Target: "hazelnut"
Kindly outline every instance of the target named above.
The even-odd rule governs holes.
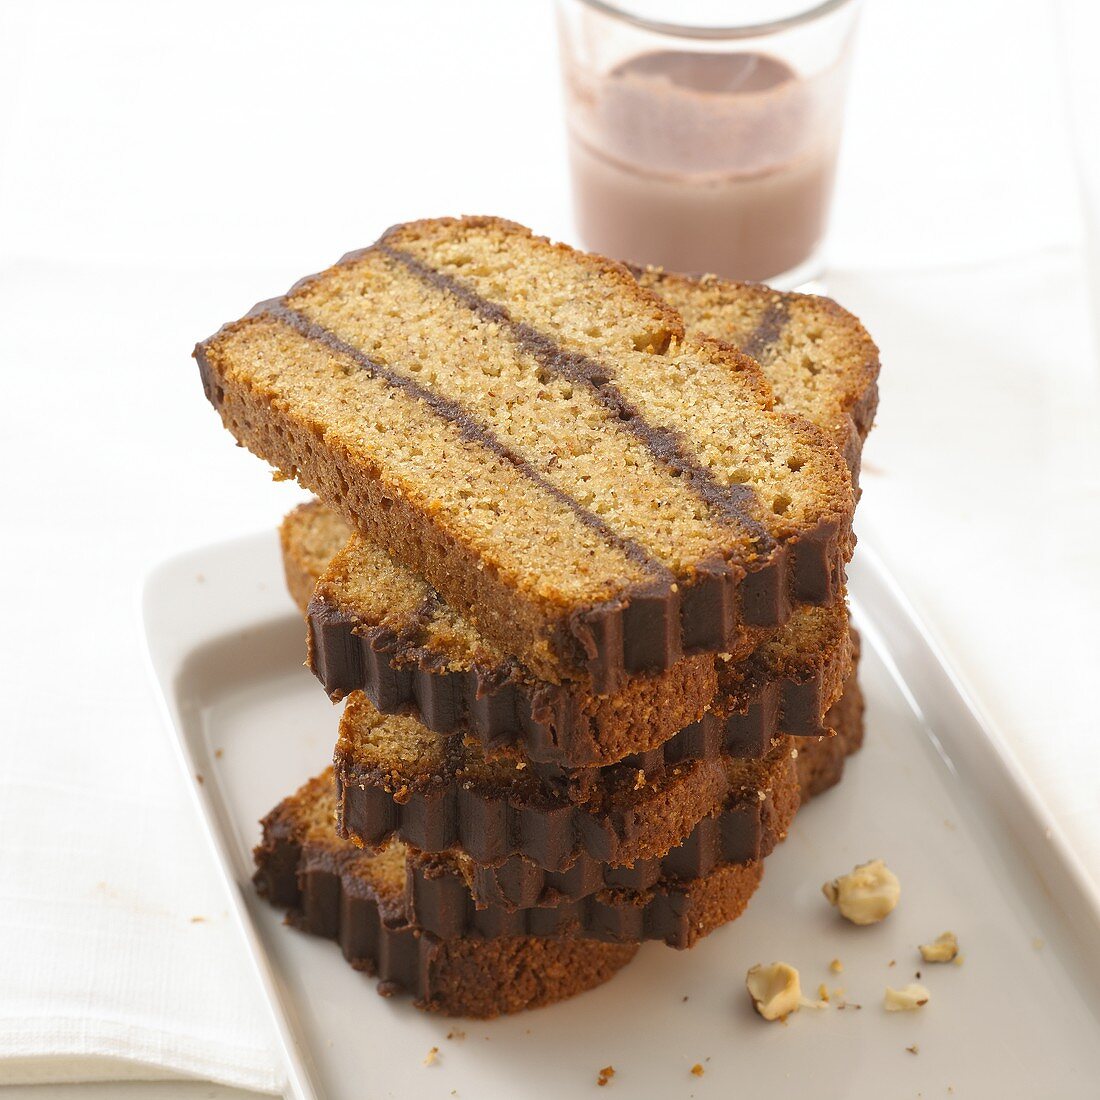
[[[758,1014],[768,1021],[783,1020],[791,1013],[797,1011],[803,1002],[798,971],[786,963],[776,962],[766,966],[759,964],[752,967],[746,974],[746,987]]]
[[[897,905],[900,895],[900,884],[897,878],[886,866],[882,860],[874,860],[854,868],[851,872],[823,885],[822,892],[831,905],[835,906],[846,919],[858,925],[869,925],[883,920]]]
[[[938,936],[931,944],[923,944],[918,947],[923,960],[928,963],[945,963],[953,961],[958,954],[959,947],[957,938],[953,932],[947,931]]]
[[[915,983],[911,983],[900,989],[886,987],[884,998],[884,1006],[887,1011],[913,1011],[925,1005],[930,999],[930,992],[922,985]]]

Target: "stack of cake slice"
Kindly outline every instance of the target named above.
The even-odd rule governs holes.
[[[304,929],[339,939],[348,960],[435,1010],[481,1016],[551,1002],[606,980],[649,938],[683,948],[740,914],[760,881],[763,857],[785,836],[800,796],[833,783],[863,727],[844,592],[860,448],[874,414],[878,353],[856,320],[826,300],[626,268],[549,242],[495,218],[406,224],[225,328],[196,350],[207,395],[238,440],[321,498],[289,515],[281,530],[288,585],[309,620],[309,663],[334,701],[345,698],[332,770],[308,783],[265,818],[256,883]]]

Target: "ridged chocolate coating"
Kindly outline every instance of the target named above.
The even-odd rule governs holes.
[[[697,939],[740,915],[759,882],[764,858],[785,835],[799,804],[797,772],[789,756],[772,761],[769,791],[762,800],[756,790],[741,792],[729,800],[723,811],[701,824],[681,848],[659,860],[640,862],[632,868],[595,868],[590,862],[577,867],[574,878],[546,876],[533,905],[518,908],[515,895],[489,903],[478,894],[487,870],[449,853],[435,856],[411,851],[406,861],[406,907],[417,925],[441,937],[576,934],[612,942],[636,942],[654,938],[678,949],[692,946]]]
[[[401,640],[386,628],[363,627],[350,613],[317,599],[309,606],[310,666],[330,696],[338,699],[356,690],[363,690],[381,712],[392,713],[412,705],[429,729],[447,733],[465,724],[488,744],[517,741],[533,759],[566,759],[573,756],[568,689],[551,683],[532,685],[513,677],[512,668],[451,670],[429,662],[401,663]],[[636,596],[626,608],[616,606],[585,612],[584,624],[574,623],[574,633],[603,658],[621,647],[637,657],[598,669],[589,663],[594,694],[609,694],[620,688],[626,675],[671,669],[683,656],[735,649],[741,628],[768,627],[789,620],[792,602],[784,595],[784,612],[738,616],[717,573],[682,592],[684,609],[683,645],[669,623],[682,594]],[[831,564],[807,565],[807,559],[824,559],[835,551],[835,531],[803,539],[794,572],[807,580],[795,586],[795,602],[829,606],[843,591],[843,554]],[[815,715],[810,731],[793,702],[789,728],[774,731],[812,737],[821,731]],[[749,574],[738,592],[756,594],[753,606],[765,605],[762,574]],[[829,583],[816,589],[810,582],[819,569],[828,571]],[[704,629],[698,622],[708,615],[715,621]]]
[[[468,864],[472,873],[470,885],[476,905],[518,908],[550,904],[562,899],[576,899],[608,886],[644,891],[663,879],[686,880],[705,873],[721,861],[716,853],[733,862],[762,858],[770,852],[790,824],[795,808],[785,782],[779,782],[762,804],[730,799],[719,818],[706,818],[686,841],[662,860],[637,861],[632,868],[613,868],[582,857],[565,872],[548,872],[525,859],[514,857],[494,868]],[[840,781],[846,756],[859,750],[864,737],[863,700],[855,668],[840,699],[827,716],[836,736],[806,742],[799,750],[796,768],[802,803]],[[859,656],[859,637],[853,630],[856,662]]]
[[[288,909],[287,922],[302,931],[337,941],[349,964],[378,978],[379,994],[411,993],[419,1007],[446,1014],[486,1018],[558,1001],[602,983],[633,958],[637,945],[608,943],[576,938],[507,937],[496,941],[445,941],[411,924],[399,903],[381,897],[370,880],[358,874],[346,846],[331,833],[326,839],[303,838],[278,817],[286,802],[264,820],[264,840],[254,851],[256,889],[274,906]]]
[[[444,734],[474,735],[487,750],[516,746],[532,761],[573,768],[596,762],[601,748],[594,742],[591,721],[581,715],[572,689],[519,675],[511,662],[495,667],[449,668],[442,655],[435,661],[421,649],[413,660],[394,631],[360,625],[354,616],[316,597],[309,603],[309,664],[333,699],[361,690],[381,714],[416,713],[427,729]],[[760,668],[736,694],[716,697],[704,732],[689,726],[667,748],[677,760],[692,755],[682,749],[687,743],[716,744],[732,756],[762,756],[773,738],[781,734],[810,737],[826,733],[820,718],[834,700],[825,696],[849,658],[842,644],[830,658],[816,667],[809,665],[790,677],[775,679]]]
[[[728,758],[690,762],[637,797],[610,797],[598,803],[579,804],[540,796],[530,797],[513,789],[466,780],[446,769],[427,785],[413,786],[390,777],[362,773],[338,746],[334,761],[337,791],[337,827],[339,835],[369,848],[378,848],[394,837],[424,852],[461,850],[480,863],[497,863],[520,854],[551,870],[562,870],[581,854],[602,862],[626,864],[677,844],[712,807],[721,803],[730,787]]]
[[[390,925],[383,921],[377,898],[368,889],[359,894],[345,888],[341,872],[334,866],[304,866],[302,846],[291,838],[268,838],[255,852],[257,868],[253,878],[257,889],[273,906],[288,909],[288,922],[303,931],[337,941],[348,962],[377,976],[380,983],[391,983],[423,999],[430,995],[427,976],[430,955],[435,945],[430,937],[423,937],[407,922]]]
[[[804,740],[800,745],[797,766],[803,803],[838,783],[843,776],[847,757],[859,751],[864,739],[864,702],[857,675],[861,644],[858,633],[852,629],[853,653],[853,671],[845,685],[843,694],[826,716],[826,722],[835,732],[835,736]]]
[[[644,892],[606,889],[574,900],[560,900],[555,904],[523,909],[496,906],[477,908],[463,875],[454,867],[432,862],[431,857],[408,857],[408,910],[416,925],[445,940],[462,937],[541,936],[576,935],[613,943],[635,943],[658,939],[679,950],[691,947],[698,939],[740,915],[759,883],[763,867],[762,861],[721,864],[704,877],[685,882],[660,882]]]
[[[793,760],[788,757],[781,780],[762,800],[755,791],[731,796],[720,811],[702,819],[683,842],[660,857],[637,860],[630,866],[614,866],[582,853],[563,870],[551,871],[522,856],[513,856],[494,866],[471,862],[469,888],[476,905],[521,909],[581,898],[606,888],[644,891],[653,888],[663,879],[671,882],[697,879],[725,863],[742,863],[763,859],[785,835],[799,803]]]

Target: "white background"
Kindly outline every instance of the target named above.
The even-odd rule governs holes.
[[[269,1036],[145,677],[136,601],[144,571],[177,550],[273,525],[300,495],[232,444],[203,400],[189,350],[221,323],[405,218],[468,212],[500,213],[572,239],[551,9],[532,0],[284,3],[0,3],[0,432],[6,477],[0,567],[8,585],[0,660],[0,1081],[175,1072],[266,1088],[278,1084]],[[1100,264],[1100,85],[1094,72],[1100,24],[1089,0],[870,0],[859,43],[831,244],[830,292],[861,315],[883,348],[882,410],[867,451],[860,531],[882,552],[1029,773],[1090,872],[1100,879],[1100,723],[1092,696],[1100,679],[1100,542],[1095,338]]]

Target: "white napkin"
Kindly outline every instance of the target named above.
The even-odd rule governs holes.
[[[24,666],[12,665],[5,646],[4,697],[33,683],[39,698],[5,730],[0,775],[0,1084],[189,1075],[276,1092],[282,1076],[270,1029],[238,931],[233,925],[156,710],[148,696],[130,584],[117,585],[117,565],[100,561],[108,556],[137,557],[106,540],[100,547],[75,540],[67,549],[84,557],[87,570],[76,572],[56,545],[42,545],[13,531],[4,536],[3,572],[16,587],[7,602],[21,607],[7,634],[38,650]],[[72,630],[61,655],[74,664],[64,682],[49,672],[41,646],[53,628]]]
[[[161,717],[145,667],[138,598],[144,575],[155,563],[187,547],[274,525],[302,494],[291,486],[272,484],[262,464],[233,446],[205,401],[188,354],[195,335],[213,327],[217,301],[248,300],[244,284],[265,285],[270,273],[227,277],[113,272],[109,277],[57,264],[14,263],[0,269],[0,307],[6,312],[0,432],[8,465],[0,523],[0,573],[6,584],[0,650],[0,1083],[176,1074],[277,1091],[282,1072],[267,1014]]]

